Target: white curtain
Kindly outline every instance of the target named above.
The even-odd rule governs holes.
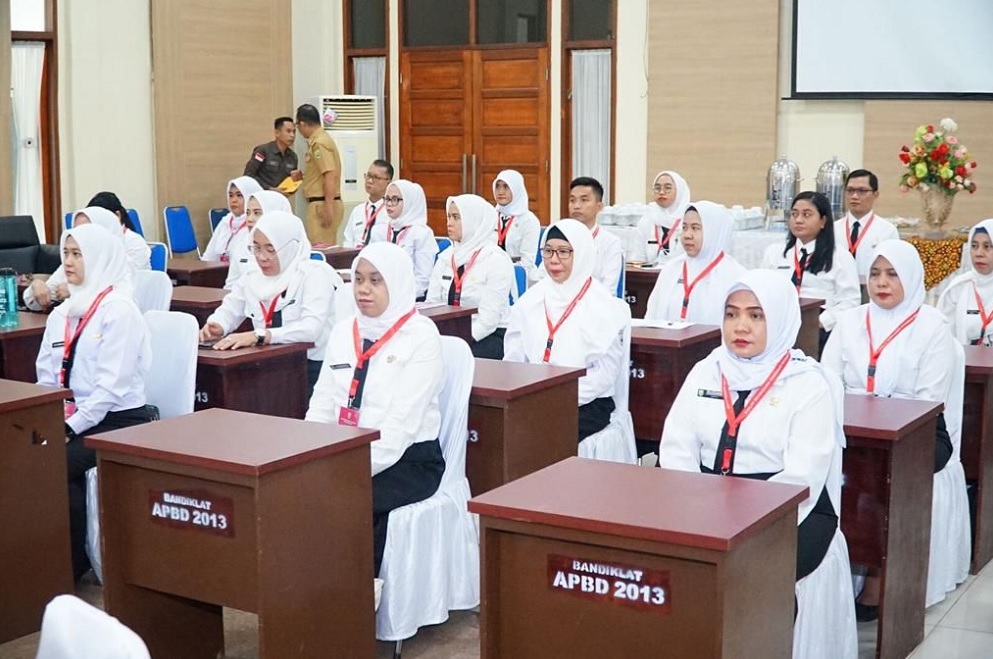
[[[611,50],[572,50],[572,177],[590,176],[601,182],[605,190],[604,202],[608,203],[611,198],[609,187],[611,167],[610,157],[611,141]]]
[[[11,82],[12,90],[14,165],[14,214],[32,216],[41,239],[45,238],[40,141],[40,99],[45,50],[44,43],[13,42],[12,47],[12,71]]]
[[[378,100],[377,109],[378,141],[378,158],[386,158],[386,152],[384,118],[386,57],[361,57],[353,59],[353,70],[355,94],[359,95],[376,96]],[[362,163],[361,168],[367,165]]]

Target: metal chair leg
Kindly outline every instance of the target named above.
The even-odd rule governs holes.
[[[403,641],[398,639],[395,643],[394,651],[393,655],[393,659],[401,659],[401,654]]]

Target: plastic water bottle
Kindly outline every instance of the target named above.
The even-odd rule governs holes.
[[[19,323],[17,303],[17,274],[12,268],[4,268],[0,270],[0,328],[9,328],[16,327]]]

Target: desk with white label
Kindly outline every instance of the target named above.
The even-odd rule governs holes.
[[[339,657],[370,659],[374,656],[374,636],[371,487],[369,443],[378,438],[378,432],[222,410],[210,410],[86,438],[86,444],[97,451],[103,543],[105,609],[143,638],[153,658],[214,659],[224,650],[222,605],[259,614],[259,658],[268,659]]]
[[[201,410],[218,407],[227,409],[300,419],[304,417],[307,407],[307,351],[314,346],[310,343],[294,343],[242,348],[235,350],[217,350],[202,347],[198,352],[195,401],[195,410]]]
[[[792,653],[797,507],[806,497],[806,487],[644,468],[573,457],[470,500],[469,510],[480,515],[482,560],[480,626],[482,659],[567,657],[574,659],[613,657],[663,657],[788,659]]]

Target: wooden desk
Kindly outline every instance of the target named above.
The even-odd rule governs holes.
[[[217,261],[202,261],[198,259],[170,258],[167,264],[167,274],[179,285],[199,286],[213,288],[223,288],[227,277],[228,269],[228,263]]]
[[[39,630],[44,608],[53,597],[74,591],[69,538],[69,513],[67,489],[63,403],[69,392],[65,390],[6,380],[0,380],[0,526],[0,565],[5,566],[0,589],[0,644]]]
[[[943,404],[925,401],[880,398],[850,394],[845,397],[845,432],[848,441],[843,460],[844,481],[841,520],[852,563],[880,569],[882,581],[878,625],[876,656],[881,659],[904,659],[923,639],[926,585],[930,546],[930,529],[936,418],[943,408]]]
[[[613,657],[790,658],[792,650],[797,506],[806,496],[806,487],[645,468],[573,457],[471,500],[468,508],[481,516],[481,587],[480,634],[482,659],[567,657],[574,659]]]
[[[625,294],[625,299],[631,307],[632,318],[644,318],[646,313],[648,300],[657,280],[660,268],[646,268],[635,266],[626,266]]]
[[[312,247],[313,251],[321,252],[324,256],[326,261],[335,269],[350,269],[354,259],[361,250],[358,248],[347,248],[339,246],[330,246],[328,247]]]
[[[229,291],[222,288],[180,285],[173,288],[170,311],[189,313],[196,318],[200,327],[205,325],[208,317],[220,306]]]
[[[993,557],[993,471],[993,398],[993,349],[981,346],[964,346],[966,362],[966,375],[961,445],[961,459],[967,480],[975,482],[975,512],[972,557],[970,572],[976,575]]]
[[[534,472],[577,453],[578,417],[572,410],[578,410],[578,379],[585,374],[585,369],[558,367],[545,364],[525,364],[476,358],[469,412],[470,440],[467,447],[466,472],[472,493],[479,494]]]
[[[817,359],[819,355],[819,334],[820,328],[819,317],[824,300],[819,299],[802,297],[799,299],[801,312],[801,326],[795,346],[809,356]]]
[[[19,326],[7,329],[0,328],[0,378],[32,383],[37,382],[36,362],[48,318],[47,314],[19,310]]]
[[[721,343],[721,331],[719,327],[708,325],[692,325],[680,330],[656,328],[632,328],[629,406],[633,418],[635,435],[638,439],[659,444],[664,423],[673,402],[687,375],[694,365]]]
[[[379,432],[220,410],[210,410],[86,438],[86,445],[98,452],[101,527],[103,539],[105,609],[143,638],[152,656],[215,659],[224,650],[222,605],[259,614],[259,657],[268,659],[331,656],[373,658],[374,646],[371,485],[369,444]]]
[[[202,347],[198,354],[195,401],[195,410],[203,410],[215,407],[303,420],[308,405],[307,390],[307,351],[313,347],[313,343],[294,343],[220,351]]]
[[[474,307],[459,307],[446,305],[418,309],[419,313],[429,318],[435,322],[440,334],[460,338],[470,343],[472,339],[471,328],[471,318],[478,310]]]

